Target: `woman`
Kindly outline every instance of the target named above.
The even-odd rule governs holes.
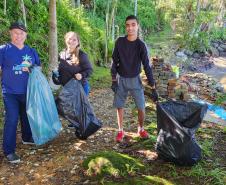
[[[89,88],[88,78],[91,74],[93,70],[90,62],[86,53],[80,49],[80,40],[78,34],[74,32],[70,31],[71,32],[66,33],[64,39],[65,37],[65,41],[66,47],[63,51],[60,52],[59,56],[59,60],[60,62],[58,70],[59,70],[59,79],[61,84],[64,85],[70,80],[74,78],[80,81],[87,96],[89,95],[90,87]]]

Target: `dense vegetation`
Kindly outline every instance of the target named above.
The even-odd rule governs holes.
[[[152,163],[137,153],[142,149],[153,150],[157,135],[156,130],[156,123],[155,114],[153,117],[153,108],[148,108],[146,124],[148,131],[153,135],[148,141],[136,141],[131,151],[123,150],[124,154],[111,151],[100,151],[96,153],[91,153],[89,157],[84,161],[83,166],[87,173],[87,178],[106,182],[106,184],[174,184],[172,183],[182,184],[225,184],[226,180],[225,162],[220,157],[225,153],[222,149],[224,143],[226,130],[222,131],[221,127],[214,128],[213,126],[204,124],[203,128],[200,128],[197,134],[203,151],[203,160],[197,165],[191,168],[183,168],[167,163],[161,164],[161,169],[158,162]],[[223,27],[225,16],[225,4],[224,0],[210,0],[206,1],[196,0],[137,0],[137,14],[140,21],[141,29],[141,35],[150,46],[152,43],[167,42],[169,35],[180,46],[177,48],[185,48],[192,51],[204,52],[207,51],[212,40],[226,40],[226,27]],[[110,76],[109,72],[110,58],[115,38],[125,33],[124,28],[124,18],[130,14],[134,14],[135,0],[81,0],[81,6],[72,6],[72,0],[57,0],[57,7],[58,51],[64,49],[64,34],[68,31],[72,30],[78,32],[81,38],[82,48],[87,52],[94,67],[94,73],[90,80],[92,87],[109,87]],[[42,62],[44,72],[47,74],[49,69],[49,41],[48,37],[49,31],[49,0],[23,0],[25,5],[27,23],[29,35],[26,43],[37,49]],[[4,1],[0,0],[0,45],[9,41],[8,29],[11,22],[18,20],[23,21],[23,14],[20,0],[7,0],[6,12],[4,12]],[[0,91],[0,137],[3,124],[3,105]],[[226,99],[226,95],[222,95],[215,103],[220,104]],[[109,33],[106,35],[106,19],[109,21],[108,26]],[[135,122],[136,115],[134,110],[131,122]],[[56,160],[59,162],[63,157],[69,157],[64,154]],[[107,43],[107,60],[105,60],[105,53]],[[220,155],[215,154],[215,151],[221,151]],[[128,105],[134,108],[135,105]]]

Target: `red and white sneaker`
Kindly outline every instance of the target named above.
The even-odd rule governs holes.
[[[125,136],[124,131],[119,131],[116,137],[116,142],[120,142],[118,143],[122,142],[122,141],[124,137]]]
[[[147,131],[145,130],[140,130],[142,131],[138,131],[140,132],[138,133],[140,137],[140,138],[144,139],[148,139],[149,137],[149,135]]]

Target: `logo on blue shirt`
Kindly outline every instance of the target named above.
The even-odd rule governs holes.
[[[30,56],[26,54],[25,56],[22,56],[22,60],[23,60],[21,64],[13,66],[13,71],[14,71],[16,75],[18,75],[22,74],[23,70],[22,72],[22,68],[26,67],[30,67],[31,63],[32,63],[31,60],[32,60],[31,56]]]

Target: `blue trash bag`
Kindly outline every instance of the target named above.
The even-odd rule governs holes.
[[[45,77],[41,71],[40,67],[33,67],[29,76],[28,84],[27,89],[27,102],[26,109],[28,118],[32,133],[32,136],[36,145],[42,145],[56,137],[62,129],[62,125],[59,119],[57,110],[54,98],[50,87]]]

